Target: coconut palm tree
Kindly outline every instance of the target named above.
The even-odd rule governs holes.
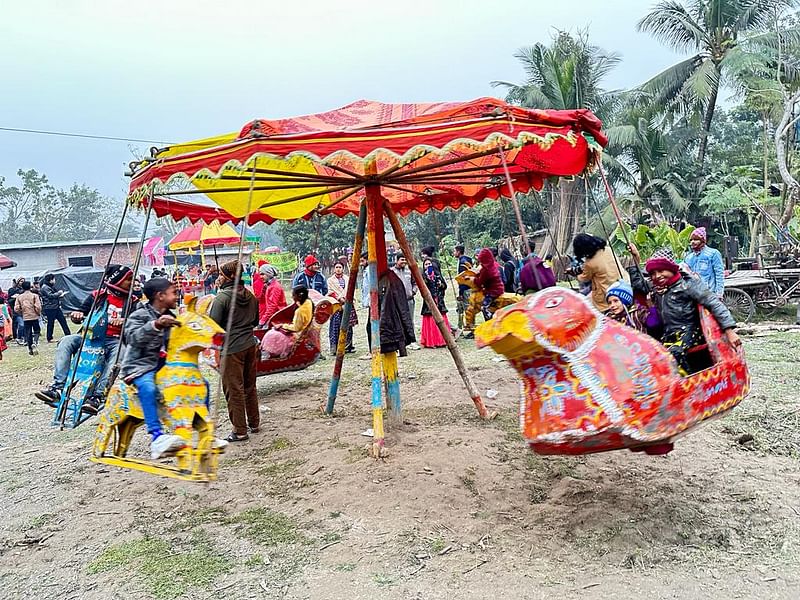
[[[641,102],[627,104],[615,117],[611,126],[605,130],[610,141],[602,158],[610,177],[615,179],[630,192],[624,195],[631,204],[632,212],[639,213],[646,208],[655,220],[668,220],[685,214],[689,204],[685,192],[685,182],[678,167],[685,147],[682,138],[688,134],[686,128],[674,127],[668,132],[656,124],[654,112],[643,107]]]
[[[754,45],[767,44],[775,37],[774,27],[776,21],[785,10],[799,4],[796,0],[661,0],[638,24],[638,30],[651,33],[656,39],[681,52],[694,52],[690,57],[668,68],[644,84],[641,90],[651,95],[655,103],[669,111],[681,113],[696,113],[702,115],[698,155],[698,161],[702,169],[707,152],[708,138],[720,89],[727,81],[733,81],[752,64]]]
[[[526,76],[522,83],[495,81],[491,85],[507,89],[506,101],[529,108],[550,109],[590,109],[602,119],[612,111],[619,93],[606,91],[602,85],[603,79],[620,61],[620,57],[589,43],[587,30],[580,30],[575,35],[561,31],[556,33],[550,45],[538,43],[532,46],[522,48],[514,55],[522,64]],[[558,251],[564,251],[580,224],[581,208],[584,204],[585,182],[560,180],[558,187],[550,186],[547,194],[549,201],[548,220],[551,236],[546,243],[552,242]]]

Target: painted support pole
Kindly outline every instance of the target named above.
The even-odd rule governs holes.
[[[375,458],[380,458],[384,453],[384,431],[382,393],[382,361],[380,351],[380,321],[378,291],[379,264],[380,256],[378,252],[378,236],[383,242],[383,223],[382,198],[376,184],[365,185],[367,212],[367,238],[370,310],[371,352],[371,404],[373,419],[373,438],[372,453]],[[385,251],[383,259],[385,265]]]
[[[325,413],[329,415],[333,413],[335,403],[341,378],[341,374],[346,347],[346,340],[350,327],[350,316],[353,310],[354,296],[358,275],[359,261],[362,249],[366,223],[366,204],[362,203],[359,214],[352,255],[345,301],[337,346],[335,363],[331,380]]]
[[[468,373],[457,345],[451,331],[445,324],[443,317],[431,295],[420,271],[398,218],[388,201],[383,203],[386,216],[391,224],[396,238],[404,254],[423,299],[431,311],[433,317],[445,341],[460,375],[481,418],[488,419],[494,416],[489,414],[477,388]]]
[[[402,424],[402,416],[400,390],[398,375],[398,360],[396,351],[391,353],[381,354],[382,360],[382,365],[386,386],[390,422],[394,425]]]

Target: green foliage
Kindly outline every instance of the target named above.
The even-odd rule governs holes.
[[[7,186],[4,178],[0,176],[0,242],[13,243],[27,241],[63,241],[110,237],[115,233],[122,210],[122,203],[105,198],[96,190],[84,185],[73,184],[69,189],[58,189],[50,184],[46,176],[31,169],[17,171],[21,185]],[[136,229],[128,224],[123,233],[129,235]]]
[[[638,225],[635,229],[631,229],[627,224],[623,224],[623,230],[618,226],[611,235],[611,242],[617,255],[623,255],[627,253],[625,237],[636,245],[644,261],[660,248],[667,247],[671,249],[679,259],[688,250],[690,237],[694,227],[689,225],[679,232],[663,222],[654,227],[649,227],[645,225]]]
[[[357,220],[355,216],[350,215],[341,218],[331,215],[327,215],[319,218],[315,217],[308,221],[302,219],[290,223],[286,222],[280,222],[276,224],[276,231],[282,240],[283,248],[296,254],[305,255],[318,250],[320,256],[327,256],[336,257],[343,254],[342,250],[352,246],[356,230]]]

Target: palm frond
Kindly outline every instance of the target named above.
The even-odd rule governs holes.
[[[667,45],[679,51],[685,51],[698,50],[704,47],[706,39],[706,32],[681,3],[674,0],[664,0],[656,5],[651,12],[641,19],[637,25],[637,30],[651,33],[657,39]]]

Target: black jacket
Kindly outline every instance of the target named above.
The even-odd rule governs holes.
[[[231,330],[226,332],[228,344],[227,355],[234,354],[248,349],[257,343],[253,330],[258,324],[258,302],[254,295],[242,285],[239,289],[235,303]],[[233,282],[229,281],[223,285],[213,302],[209,316],[219,325],[223,328],[227,327],[228,317],[233,291]]]
[[[505,292],[510,293],[515,293],[517,290],[516,274],[517,264],[511,252],[507,249],[503,249],[500,253],[500,257],[503,262],[502,267],[502,276]]]
[[[51,310],[59,310],[61,307],[61,294],[53,287],[43,283],[40,289],[40,294],[42,305],[44,311]]]
[[[719,324],[722,330],[732,329],[737,325],[729,310],[718,296],[709,289],[703,281],[683,274],[680,280],[668,288],[664,294],[652,293],[654,302],[664,326],[664,334],[671,334],[693,328],[700,328],[698,305],[702,305],[710,311]]]
[[[425,274],[423,276],[427,287],[434,299],[438,308],[442,314],[447,314],[447,309],[444,298],[446,288],[447,290],[447,285],[443,277],[437,272],[434,277],[434,280],[429,279]],[[423,301],[421,311],[421,315],[428,316],[432,314],[427,302]]]
[[[406,347],[416,341],[413,324],[405,291],[405,286],[402,280],[393,272],[389,271],[379,279],[380,321],[380,331],[381,353],[400,352],[401,356],[406,356]]]

